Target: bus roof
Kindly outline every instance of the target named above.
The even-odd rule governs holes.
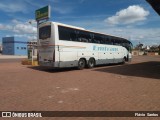
[[[84,28],[80,27],[78,27],[74,26],[61,23],[55,22],[51,22],[54,24],[55,24],[67,27],[77,29],[82,30],[86,30]]]

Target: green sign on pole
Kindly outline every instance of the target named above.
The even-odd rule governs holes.
[[[50,6],[46,6],[44,7],[39,9],[35,11],[35,17],[37,21],[47,19],[51,18],[50,17]]]

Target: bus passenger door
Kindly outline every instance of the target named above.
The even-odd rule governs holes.
[[[119,51],[115,51],[113,52],[114,56],[114,63],[117,63],[122,62],[122,57],[123,59],[122,55],[122,51],[120,49]]]
[[[114,54],[114,61],[112,62],[117,63],[118,63],[119,55],[121,53],[117,52],[112,53]]]

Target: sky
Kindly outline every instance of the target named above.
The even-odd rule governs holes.
[[[85,29],[104,33],[122,37],[126,38],[132,42],[134,46],[140,43],[147,45],[160,45],[160,17],[145,0],[13,0],[1,0],[0,3],[0,43],[2,42],[2,38],[5,37],[13,36],[24,39],[32,40],[36,40],[36,34],[37,28],[35,20],[35,10],[43,7],[47,5],[51,5],[51,16],[50,21],[53,21],[67,24],[85,28]]]

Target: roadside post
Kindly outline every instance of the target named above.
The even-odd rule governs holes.
[[[42,8],[36,10],[35,13],[35,19],[37,22],[37,34],[38,32],[38,28],[40,24],[44,22],[49,20],[51,16],[51,6],[49,5],[47,6],[46,6]],[[37,50],[38,50],[39,45],[38,47],[39,44],[38,41],[39,37],[38,39],[38,33],[37,36]],[[38,56],[39,57],[38,53],[39,55],[39,51],[37,51],[37,59],[38,60],[39,60]],[[32,62],[33,64],[33,61]]]
[[[28,60],[31,60],[32,58],[31,54],[32,50],[28,47]]]

